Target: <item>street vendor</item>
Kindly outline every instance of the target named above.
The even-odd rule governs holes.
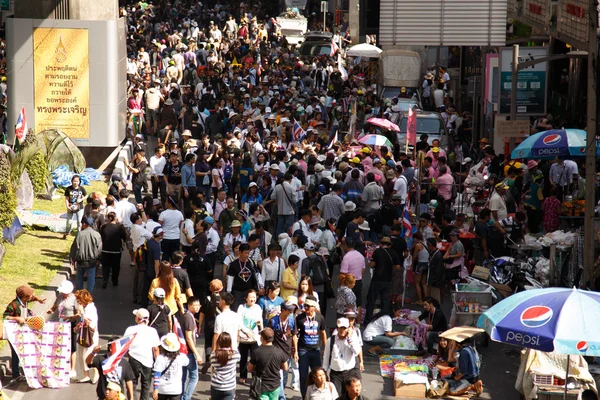
[[[440,333],[448,329],[448,325],[446,317],[442,310],[438,301],[428,295],[423,301],[424,312],[418,317],[408,317],[416,322],[422,321],[427,327],[427,334],[426,338],[427,346],[427,350],[430,354],[434,354],[433,345],[438,339]]]
[[[440,365],[449,367],[453,367],[456,363],[456,359],[454,354],[456,347],[456,341],[442,337],[439,338],[437,355],[435,357],[436,365]]]
[[[400,336],[408,336],[408,334],[404,332],[393,332],[393,319],[400,318],[401,312],[401,307],[398,305],[394,305],[390,313],[381,312],[375,315],[370,323],[368,324],[363,333],[364,343],[370,346],[368,353],[371,356],[377,356],[385,349],[390,349],[395,344],[395,337]]]
[[[26,323],[28,318],[34,315],[32,311],[28,309],[28,304],[31,302],[37,302],[43,304],[46,302],[46,298],[39,298],[34,295],[34,290],[28,285],[21,285],[16,290],[16,298],[8,304],[3,315],[4,320],[11,320],[16,322],[21,325]],[[11,343],[11,369],[13,378],[17,378],[19,375],[19,358]]]
[[[458,353],[458,370],[455,371],[450,384],[449,394],[455,396],[463,395],[464,394],[471,390],[476,392],[477,396],[481,395],[483,391],[483,386],[482,382],[479,378],[480,369],[479,360],[479,355],[472,345],[471,339],[467,339],[457,344],[455,349]]]

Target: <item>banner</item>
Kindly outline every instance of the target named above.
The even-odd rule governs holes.
[[[63,322],[46,322],[41,330],[33,330],[26,324],[20,325],[14,321],[4,321],[5,339],[9,340],[18,355],[29,387],[35,389],[44,388],[61,388],[68,387],[70,382],[71,330],[71,324]]]
[[[48,129],[62,130],[70,139],[89,139],[89,56],[88,29],[35,28],[33,32],[34,62],[34,110],[35,134]]]

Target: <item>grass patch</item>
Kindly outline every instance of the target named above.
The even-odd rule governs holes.
[[[47,289],[50,282],[63,265],[74,237],[69,235],[66,241],[62,239],[62,233],[55,233],[50,231],[28,230],[19,237],[14,245],[4,242],[6,253],[0,271],[0,312],[4,312],[7,304],[15,298],[15,289],[22,284],[29,284],[38,295]],[[64,197],[62,196],[52,201],[39,199],[34,200],[33,209],[46,211],[55,214],[65,212]],[[85,186],[87,193],[95,191],[107,192],[108,187],[105,182],[95,181],[89,186]],[[0,344],[0,350],[5,344],[3,340]]]

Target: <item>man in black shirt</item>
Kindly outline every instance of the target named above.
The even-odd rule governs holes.
[[[452,224],[452,215],[446,214],[442,216],[442,225],[440,229],[439,239],[443,240],[450,241],[450,232],[451,232],[457,228]]]
[[[484,261],[488,259],[490,255],[488,249],[488,239],[490,234],[490,230],[488,223],[491,218],[491,211],[488,207],[481,210],[479,218],[476,223],[474,228],[474,232],[476,236],[474,240],[474,257],[475,265],[482,266]]]
[[[445,315],[441,309],[438,301],[431,297],[428,296],[423,299],[423,304],[424,312],[417,318],[410,318],[418,322],[424,323],[427,327],[427,336],[426,336],[428,351],[430,354],[434,354],[433,344],[438,341],[439,333],[443,332],[448,329],[448,323]]]
[[[133,187],[133,192],[135,195],[135,201],[140,205],[142,201],[142,189],[148,180],[146,177],[146,167],[148,166],[148,162],[146,159],[144,149],[138,147],[135,151],[135,156],[131,165],[126,159],[125,161],[125,165],[132,174],[131,179],[131,183]]]
[[[261,346],[255,350],[248,365],[248,371],[260,377],[262,381],[262,389],[261,398],[265,397],[270,399],[278,397],[280,390],[280,370],[284,371],[288,371],[288,355],[278,347],[273,346],[274,336],[274,331],[270,328],[265,328],[261,333]]]
[[[159,337],[161,337],[172,331],[172,321],[169,317],[171,309],[164,303],[165,295],[165,290],[161,287],[154,289],[153,295],[155,299],[155,303],[148,306],[147,309],[149,313],[149,326],[155,328]]]
[[[110,344],[107,348],[107,353],[103,355],[96,355],[101,349],[101,347],[97,345],[85,360],[89,368],[96,368],[97,372],[98,380],[96,392],[99,400],[104,400],[106,396],[106,390],[109,382],[113,382],[119,385],[123,394],[126,390],[128,399],[134,399],[134,390],[133,381],[135,380],[135,376],[131,367],[126,358],[121,359],[114,370],[106,375],[102,373],[102,363],[111,355]],[[109,343],[113,341],[109,339]]]
[[[275,316],[269,320],[269,327],[273,329],[275,337],[274,340],[274,345],[279,348],[287,354],[291,362],[293,358],[297,363],[298,359],[298,339],[296,322],[293,313],[297,309],[297,305],[286,299],[282,305],[280,314]],[[284,373],[282,377],[281,386],[281,390],[283,391],[287,384],[288,374]]]
[[[183,388],[182,399],[191,400],[198,381],[198,366],[202,364],[199,353],[196,347],[196,339],[198,335],[198,328],[194,314],[197,314],[200,310],[200,300],[196,297],[191,296],[187,300],[187,310],[181,317],[181,328],[184,334],[188,351],[187,357],[188,355],[189,362],[187,366],[183,367],[183,376],[182,374]]]
[[[327,340],[326,329],[326,322],[324,317],[316,311],[318,304],[317,299],[310,295],[306,297],[304,305],[304,313],[300,314],[296,317],[296,324],[298,331],[298,348],[299,366],[300,382],[302,398],[305,399],[307,388],[307,381],[309,370],[317,367],[322,366],[322,362],[320,346],[325,344]]]
[[[403,267],[405,258],[408,254],[408,249],[406,241],[403,237],[399,237],[402,231],[402,225],[398,224],[394,224],[391,229],[391,243],[392,241],[391,249],[395,251],[399,258],[399,262],[402,268]],[[396,295],[400,293],[403,289],[402,285],[403,279],[403,268],[398,269],[393,269],[392,274],[392,295]]]
[[[165,181],[167,185],[167,194],[172,197],[176,203],[178,202],[182,180],[181,171],[183,165],[179,160],[179,153],[176,149],[170,152],[170,159],[166,164],[163,171]]]
[[[388,314],[391,304],[390,298],[392,286],[390,279],[394,271],[401,268],[400,260],[398,255],[395,250],[391,249],[392,242],[390,237],[381,238],[380,247],[374,251],[369,267],[373,268],[373,274],[369,288],[365,320],[367,323],[371,320],[378,295],[380,298],[382,311]]]
[[[244,304],[244,300],[247,290],[252,289],[259,291],[259,286],[258,271],[255,262],[249,259],[250,246],[246,243],[240,245],[239,254],[239,258],[231,263],[227,271],[227,291],[233,294],[235,300],[232,309],[236,309],[240,304]]]

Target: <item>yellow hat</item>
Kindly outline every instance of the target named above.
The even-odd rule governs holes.
[[[439,150],[441,150],[437,147],[433,147],[432,150],[433,153],[439,153]]]
[[[366,147],[363,147],[361,150],[362,153],[370,154],[371,151],[370,148]]]
[[[361,161],[360,160],[358,157],[355,157],[351,159],[348,161],[351,163],[357,164],[360,164]]]

